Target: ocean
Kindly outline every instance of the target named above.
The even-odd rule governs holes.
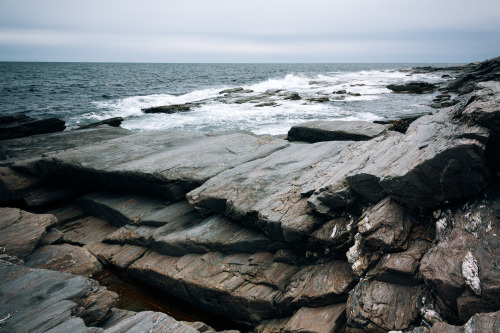
[[[66,120],[68,129],[113,117],[124,117],[123,127],[137,132],[160,129],[183,129],[204,133],[222,130],[248,130],[258,134],[285,134],[292,125],[313,120],[357,120],[374,121],[427,113],[435,110],[428,106],[437,93],[421,95],[395,94],[385,87],[389,84],[402,83],[412,81],[443,82],[442,73],[412,74],[409,69],[416,66],[444,66],[457,64],[167,64],[119,63],[56,63],[0,62],[0,114],[23,112],[35,118],[57,117]],[[141,110],[149,107],[185,103],[196,103],[201,105],[191,111],[172,114],[146,114]],[[225,95],[219,93],[223,90],[242,87],[248,92]],[[264,98],[242,103],[243,98],[261,95],[266,92],[273,92]],[[300,100],[284,99],[291,93],[298,93]],[[308,99],[328,97],[328,102],[315,102]],[[334,94],[343,90],[347,91],[343,94]],[[263,103],[268,106],[255,107]]]

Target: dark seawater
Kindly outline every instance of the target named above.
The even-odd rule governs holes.
[[[118,63],[54,63],[0,62],[0,114],[23,112],[38,118],[59,117],[66,121],[69,128],[117,116],[125,117],[123,127],[138,131],[172,128],[192,130],[202,132],[231,129],[245,129],[258,133],[283,134],[294,124],[310,120],[376,120],[388,117],[393,118],[407,114],[422,114],[432,111],[428,106],[434,94],[421,96],[394,94],[384,87],[388,84],[420,80],[431,82],[442,82],[441,74],[412,74],[399,70],[427,64],[140,64]],[[279,106],[255,107],[256,103],[234,103],[234,99],[221,98],[219,91],[237,86],[255,91],[242,97],[254,95],[278,88],[281,92],[265,101],[275,102]],[[169,115],[163,114],[145,115],[140,109],[153,106],[188,103],[202,101],[202,106],[190,112]],[[309,103],[306,99],[324,96],[337,97],[332,93],[339,90],[362,94],[358,96],[345,95],[344,100],[332,100],[326,103]],[[303,99],[298,101],[283,100],[283,95],[290,92],[297,92]]]

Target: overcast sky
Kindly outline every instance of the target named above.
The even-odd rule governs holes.
[[[115,62],[425,62],[470,62],[500,56],[500,0],[352,0],[348,1],[320,0],[140,0],[90,0],[80,1],[58,0],[0,0],[0,61],[92,61]]]

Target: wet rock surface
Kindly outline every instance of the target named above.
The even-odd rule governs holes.
[[[35,119],[23,114],[15,114],[13,115],[2,116],[0,120],[0,130],[1,128],[0,140],[4,140],[40,134],[63,131],[66,127],[65,122],[62,120],[57,118]]]
[[[5,159],[0,170],[0,201],[5,207],[0,208],[0,328],[10,332],[41,331],[108,332],[215,332],[204,323],[183,323],[160,312],[113,310],[116,296],[89,278],[101,266],[105,266],[211,312],[250,325],[258,332],[496,332],[498,324],[500,279],[499,248],[500,187],[498,178],[500,133],[500,82],[479,82],[479,74],[467,80],[455,74],[462,82],[455,92],[441,94],[440,104],[456,97],[457,105],[417,119],[399,133],[389,129],[357,143],[354,138],[314,143],[296,142],[234,130],[203,135],[180,131],[162,131],[134,134],[108,126],[2,141]],[[256,94],[240,89],[222,91],[218,98],[232,102],[261,104],[300,98],[298,94],[275,90]],[[482,64],[453,69],[466,75],[484,70],[486,78],[495,78],[495,59]],[[15,115],[5,121],[23,120],[23,115]],[[82,144],[91,132],[96,138]]]

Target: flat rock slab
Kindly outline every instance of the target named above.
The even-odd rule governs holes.
[[[112,140],[51,155],[35,163],[27,163],[19,166],[40,173],[69,181],[76,185],[88,188],[109,188],[117,190],[132,190],[136,192],[159,194],[172,200],[177,200],[184,197],[185,193],[200,185],[210,178],[224,171],[243,163],[264,157],[275,151],[285,148],[288,144],[285,140],[269,137],[260,137],[239,133],[216,136],[207,136],[184,131],[154,131],[135,134]]]
[[[272,246],[276,246],[275,242],[271,240],[262,233],[254,229],[248,228],[221,215],[216,215],[205,219],[197,224],[185,229],[177,230],[170,233],[166,233],[161,229],[154,233],[151,244],[153,250],[160,253],[175,256],[179,256],[190,253],[204,253],[209,251],[231,253],[252,253],[266,251]]]
[[[418,318],[421,305],[422,298],[425,294],[422,286],[413,286],[399,285],[376,281],[361,281],[355,288],[350,295],[347,304],[347,316],[348,326],[360,329],[365,332],[378,332],[399,331],[407,329],[413,321]]]
[[[62,244],[60,245],[49,245],[39,248],[25,261],[25,265],[32,268],[40,268],[54,270],[66,273],[70,273],[76,275],[90,276],[102,268],[96,257],[93,256],[90,252],[83,248],[68,244]]]
[[[42,180],[38,177],[28,174],[17,171],[12,169],[8,167],[0,167],[0,204],[5,205],[18,201],[21,201],[24,194],[28,193],[39,186]]]
[[[197,333],[198,330],[184,323],[179,322],[166,314],[158,312],[144,311],[135,314],[120,321],[111,327],[103,331],[106,333],[139,333],[143,332],[158,333],[168,332],[177,333]]]
[[[103,220],[91,216],[68,223],[64,225],[56,227],[63,233],[63,241],[73,244],[86,245],[104,240],[108,234],[115,232],[118,229],[107,222]]]
[[[52,153],[63,150],[85,146],[108,140],[126,136],[134,132],[121,128],[110,127],[106,125],[95,128],[76,131],[67,131],[54,133],[35,135],[29,137],[0,141],[0,150],[4,156],[4,159],[18,159],[41,158],[45,154]]]
[[[481,332],[500,333],[500,311],[495,312],[487,313],[481,313],[473,316],[465,325],[461,326],[455,326],[442,322],[437,323],[432,326],[430,333],[483,333]]]
[[[87,326],[93,326],[104,318],[117,299],[117,295],[98,285],[96,281],[87,278],[49,270],[28,268],[21,265],[14,265],[0,261],[0,293],[1,297],[0,308],[0,318],[2,318],[2,329],[8,332],[45,332],[69,321],[76,316],[81,318]]]
[[[160,197],[156,197],[133,194],[105,193],[93,193],[85,196],[79,201],[79,205],[89,214],[102,218],[119,227],[129,224],[154,226],[159,227],[177,220],[188,218],[193,215],[198,216],[193,207],[186,201],[171,204],[170,202]]]
[[[36,247],[42,237],[46,232],[46,228],[51,226],[57,224],[57,220],[53,215],[47,214],[34,214],[26,212],[16,208],[0,208],[0,247],[4,247],[6,253],[23,259],[29,256]]]
[[[302,332],[315,333],[339,333],[344,326],[346,319],[346,307],[345,303],[316,308],[310,308],[304,307],[297,311],[283,327],[283,332],[296,333]]]
[[[293,126],[289,131],[287,138],[291,141],[304,141],[313,143],[323,141],[357,141],[368,140],[380,135],[385,132],[386,128],[384,125],[361,121],[312,121]]]
[[[252,227],[262,230],[271,238],[279,240],[296,241],[302,238],[315,228],[320,221],[314,216],[309,214],[310,210],[307,203],[307,198],[302,195],[304,188],[319,175],[325,172],[331,164],[335,163],[340,152],[349,146],[349,142],[325,142],[312,144],[293,144],[288,148],[281,150],[261,159],[246,163],[226,171],[211,179],[200,187],[190,192],[187,197],[191,204],[202,210],[223,213],[233,219],[242,220]]]
[[[191,302],[210,311],[224,315],[238,321],[256,324],[266,318],[275,318],[279,312],[274,301],[275,297],[281,294],[289,279],[297,272],[298,268],[282,263],[272,262],[273,255],[269,253],[243,254],[225,254],[213,252],[202,255],[196,255],[192,254],[181,257],[169,257],[153,252],[149,252],[129,267],[128,272],[134,277],[176,296]]]
[[[97,242],[92,244],[86,245],[84,248],[94,255],[96,257],[105,265],[110,265],[116,268],[121,269],[125,269],[131,265],[134,262],[143,256],[149,249],[132,245],[125,244],[127,245],[110,244]]]

